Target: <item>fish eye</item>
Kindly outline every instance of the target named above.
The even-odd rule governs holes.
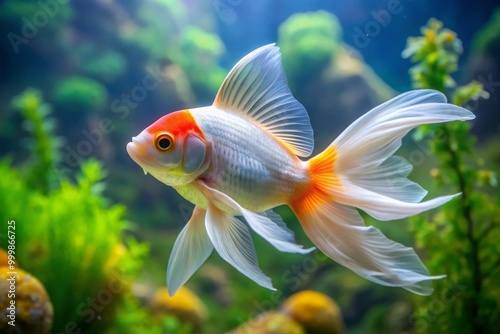
[[[155,140],[155,145],[158,150],[163,151],[167,151],[172,148],[174,143],[171,135],[166,133],[165,133],[158,135]]]

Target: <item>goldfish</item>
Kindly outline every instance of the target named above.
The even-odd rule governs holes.
[[[126,146],[128,154],[144,171],[163,183],[174,188],[180,195],[195,205],[192,215],[173,245],[167,269],[167,289],[172,296],[195,273],[215,249],[221,257],[244,275],[263,287],[274,290],[271,280],[259,267],[250,229],[280,251],[306,254],[316,247],[306,249],[295,242],[294,234],[272,209],[282,205],[290,206],[305,232],[317,248],[333,260],[369,280],[385,286],[400,287],[417,294],[429,295],[433,292],[431,281],[445,276],[432,276],[412,248],[388,239],[381,231],[373,226],[366,226],[359,210],[381,221],[402,219],[437,207],[460,195],[455,194],[422,201],[428,191],[407,178],[413,167],[407,160],[394,154],[401,145],[403,137],[412,129],[423,124],[472,120],[475,115],[464,108],[450,104],[442,93],[425,89],[406,92],[372,109],[355,121],[319,154],[309,159],[314,147],[313,131],[307,111],[293,96],[288,86],[278,46],[271,44],[256,49],[241,59],[232,69],[223,82],[211,106],[175,111],[160,118],[133,138]]]

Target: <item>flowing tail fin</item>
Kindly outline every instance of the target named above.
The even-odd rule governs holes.
[[[403,94],[373,109],[352,124],[323,152],[310,160],[308,166],[311,177],[310,187],[290,201],[290,205],[296,214],[308,236],[328,256],[367,279],[383,285],[402,287],[419,295],[430,295],[433,290],[430,280],[438,279],[445,276],[430,276],[428,271],[412,248],[406,247],[387,238],[377,229],[372,226],[366,226],[356,207],[380,220],[401,219],[440,206],[458,195],[445,196],[426,201],[420,202],[427,192],[417,184],[407,179],[412,167],[405,159],[391,155],[400,147],[402,137],[415,127],[424,124],[473,119],[474,115],[466,109],[446,103],[445,95],[431,90],[418,90]]]

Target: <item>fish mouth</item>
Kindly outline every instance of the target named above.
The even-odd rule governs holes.
[[[133,137],[132,140],[132,142],[129,142],[126,146],[126,148],[127,152],[132,159],[137,163],[139,163],[140,159],[139,158],[140,154],[139,153],[139,146],[137,145],[137,141],[134,139],[137,137]]]
[[[144,146],[144,140],[141,140],[140,136],[136,136],[138,137],[132,137],[132,142],[129,142],[126,146],[126,148],[127,152],[134,162],[135,162],[140,166],[141,166],[146,176],[147,172],[143,165],[145,163],[144,158],[145,149]]]

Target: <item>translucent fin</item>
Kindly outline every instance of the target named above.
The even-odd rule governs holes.
[[[357,176],[356,180],[356,184],[364,188],[379,194],[405,202],[416,203],[420,202],[428,192],[415,182],[410,181],[407,177],[414,167],[404,158],[397,156],[391,156],[378,167],[371,170],[367,170],[364,174]]]
[[[446,98],[442,93],[431,90],[415,90],[400,95],[373,109],[352,123],[332,144],[338,152],[338,160],[335,166],[336,172],[350,178],[356,178],[371,172],[378,167],[400,147],[402,137],[418,125],[454,121],[458,120],[463,121],[472,119],[476,117],[468,110],[458,106],[446,103]]]
[[[188,281],[188,280],[205,261],[209,256],[214,248],[208,236],[205,226],[205,217],[206,211],[196,206],[190,219],[177,238],[170,256],[167,269],[167,287],[170,296],[174,295],[177,290]]]
[[[466,109],[447,103],[444,95],[438,92],[430,90],[418,90],[403,94],[373,109],[349,126],[331,145],[337,152],[337,160],[334,167],[335,172],[341,185],[329,192],[339,203],[360,208],[376,218],[382,220],[390,220],[404,218],[436,207],[445,203],[457,195],[441,197],[425,202],[419,203],[426,194],[425,190],[417,184],[406,178],[412,167],[407,161],[399,157],[390,157],[401,145],[402,137],[418,125],[454,121],[463,121],[473,119],[474,115]]]
[[[278,215],[270,210],[265,213],[265,215],[261,215],[242,208],[237,202],[225,194],[209,187],[201,181],[197,183],[204,189],[206,196],[210,198],[214,203],[220,207],[230,209],[230,211],[243,216],[250,227],[258,234],[280,251],[292,253],[300,253],[304,254],[314,250],[314,248],[304,249],[302,245],[296,244],[293,232],[287,228],[285,224]]]
[[[298,156],[307,157],[312,153],[314,145],[313,132],[308,115],[305,109],[292,95],[288,87],[285,75],[282,67],[279,49],[273,43],[255,50],[240,60],[229,73],[220,88],[214,102],[215,106],[230,112],[236,112],[251,120],[280,140]]]
[[[419,203],[411,202],[406,202],[395,199],[357,185],[348,180],[342,180],[342,189],[336,189],[331,192],[338,202],[347,205],[356,207],[361,209],[376,219],[384,221],[400,219],[412,216],[437,207],[442,205],[454,198],[460,195],[460,193],[452,195],[438,197],[430,200]],[[395,197],[399,194],[408,197],[411,193],[406,194],[407,188],[393,188],[391,190]]]
[[[387,238],[377,229],[372,226],[365,226],[362,218],[355,208],[343,206],[334,202],[323,193],[319,192],[312,192],[304,197],[301,201],[294,204],[293,208],[306,233],[321,251],[340,264],[352,270],[361,276],[376,283],[387,286],[401,287],[419,295],[430,295],[433,291],[430,280],[438,279],[445,276],[431,276],[412,248],[406,247]]]
[[[433,291],[430,281],[444,276],[431,276],[412,248],[404,246],[386,238],[379,230],[372,226],[365,226],[362,218],[355,207],[359,207],[375,217],[384,220],[400,218],[419,213],[445,203],[456,195],[441,197],[422,203],[418,203],[426,193],[421,187],[405,178],[412,168],[404,159],[397,157],[386,157],[377,163],[369,164],[373,161],[365,161],[366,169],[361,168],[359,173],[336,168],[340,164],[350,165],[351,161],[343,161],[350,152],[345,150],[345,146],[337,148],[333,143],[323,152],[309,160],[310,184],[306,191],[290,201],[290,205],[299,219],[305,231],[318,248],[334,260],[370,280],[383,285],[401,287],[418,294],[429,295]],[[353,149],[365,144],[367,133],[364,138],[354,129],[356,136],[344,138],[341,142]],[[375,159],[384,152],[373,146],[373,151],[366,151]],[[358,161],[363,161],[363,157],[354,156]],[[371,119],[376,124],[380,119]],[[385,131],[391,132],[390,125]],[[409,202],[404,202],[398,199],[403,199]]]
[[[253,243],[248,228],[239,220],[232,215],[221,210],[212,204],[209,204],[205,223],[208,234],[215,248],[221,257],[233,266],[239,271],[260,285],[271,290],[275,290],[272,285],[271,279],[263,274],[259,267]]]
[[[302,245],[295,244],[295,239],[293,231],[290,230],[282,219],[280,215],[272,210],[268,210],[259,214],[251,213],[253,214],[271,220],[271,223],[275,224],[283,230],[289,232],[289,237],[287,241],[291,244],[282,242],[283,248],[279,248],[275,246],[278,250],[285,252],[306,254],[311,252],[317,248],[315,247],[304,249]],[[271,233],[270,237],[274,237],[276,240],[276,235],[273,228],[269,229]],[[262,224],[267,227],[271,225],[267,220],[263,220]]]
[[[252,229],[266,240],[277,249],[283,252],[306,254],[314,250],[315,247],[304,249],[302,245],[294,244],[295,239],[293,232],[289,230],[278,215],[271,211],[273,214],[266,213],[267,216],[260,215],[244,209],[243,208],[242,213],[245,219]]]

